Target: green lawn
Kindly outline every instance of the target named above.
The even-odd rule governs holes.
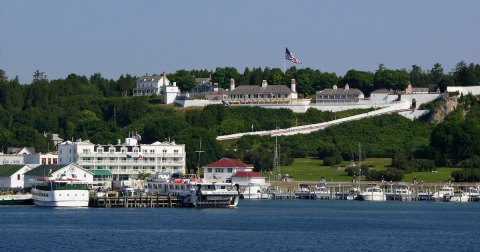
[[[323,160],[315,158],[297,158],[292,165],[281,167],[281,174],[288,174],[294,179],[298,181],[317,181],[324,177],[328,182],[332,179],[335,181],[351,181],[352,177],[347,176],[345,171],[335,169],[329,166],[323,166]],[[422,181],[427,182],[445,182],[449,180],[451,172],[456,170],[460,170],[460,168],[438,168],[438,173],[428,172],[416,172],[404,175],[403,182],[412,182],[415,176],[418,182]],[[372,166],[372,168],[380,170],[385,169],[391,165],[391,158],[370,158],[362,161],[362,165]],[[340,166],[344,167],[350,163],[349,161],[344,161]]]

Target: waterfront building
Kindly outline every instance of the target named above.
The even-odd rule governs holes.
[[[204,180],[211,182],[230,182],[233,175],[238,172],[253,172],[253,166],[227,158],[223,158],[223,159],[213,162],[203,166],[204,172]]]
[[[43,153],[36,153],[34,148],[22,147],[18,148],[14,147],[7,148],[7,153],[0,153],[0,165],[15,164],[13,165],[28,164],[57,164],[57,152]]]
[[[364,95],[363,92],[356,88],[349,88],[348,84],[343,88],[338,88],[337,85],[334,85],[333,88],[328,88],[323,90],[316,93],[316,103],[342,103],[351,104],[357,103],[362,99],[364,99]]]
[[[66,164],[75,163],[83,167],[88,170],[109,170],[113,175],[113,179],[120,180],[134,179],[141,173],[147,173],[154,174],[158,172],[169,173],[176,173],[185,174],[186,158],[185,145],[167,141],[163,142],[157,142],[150,144],[138,144],[140,137],[137,133],[134,137],[126,138],[124,144],[119,141],[115,144],[94,144],[87,140],[83,141],[79,140],[75,142],[67,141],[59,145],[58,155],[60,164]]]
[[[32,165],[18,164],[16,165],[0,165],[0,187],[3,188],[23,188],[25,183],[24,182],[24,174],[32,169],[38,165]]]
[[[52,178],[59,179],[63,176],[74,179],[93,185],[94,183],[94,174],[77,164],[72,163],[65,165],[41,165],[34,168],[24,173],[24,187],[32,187],[32,185],[37,179],[49,177]]]

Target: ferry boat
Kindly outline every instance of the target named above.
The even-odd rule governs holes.
[[[44,178],[37,179],[32,188],[32,193],[33,203],[38,206],[57,207],[88,207],[89,201],[89,190],[87,184],[77,180],[71,179],[66,179],[63,175],[60,179]]]
[[[386,196],[383,190],[378,185],[374,184],[369,184],[365,191],[361,191],[356,198],[357,200],[372,201],[384,201],[386,200]]]
[[[175,196],[180,197],[183,205],[195,207],[223,207],[232,208],[237,206],[240,198],[239,187],[238,185],[234,185],[230,183],[205,183],[194,177],[178,179],[164,181],[164,179],[150,179],[145,182],[145,192],[152,195]]]
[[[33,203],[32,199],[32,195],[31,193],[27,193],[25,194],[8,194],[0,195],[0,205],[32,205]]]

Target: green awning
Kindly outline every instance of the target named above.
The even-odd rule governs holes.
[[[110,172],[112,171],[106,170],[101,170],[98,169],[94,170],[87,170],[94,174],[94,176],[98,176],[102,175],[104,176],[108,176],[108,175],[112,176],[114,175]]]

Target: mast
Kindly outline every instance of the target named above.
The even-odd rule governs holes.
[[[359,190],[361,190],[361,186],[360,188],[361,182],[362,171],[361,164],[361,145],[359,141]]]
[[[281,174],[280,165],[279,146],[278,148],[278,137],[276,134],[275,138],[274,155],[273,165],[273,169],[275,173],[274,174],[274,178],[278,175],[276,174],[280,175]]]
[[[199,146],[199,150],[198,150],[194,152],[198,153],[198,157],[197,170],[197,177],[200,178],[199,170],[200,168],[201,157],[201,153],[205,152],[201,150],[202,144],[202,138],[200,138]]]

